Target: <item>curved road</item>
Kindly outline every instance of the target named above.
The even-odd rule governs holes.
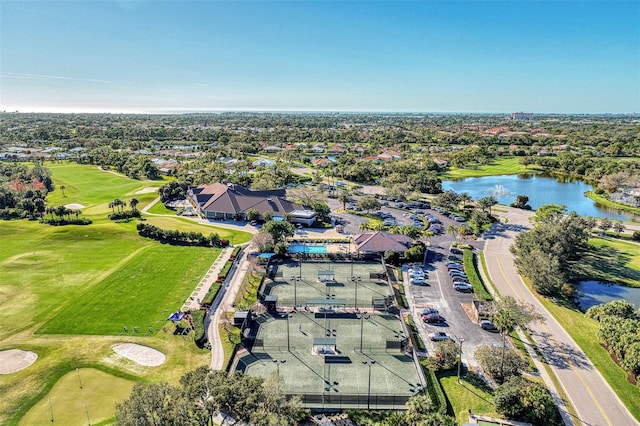
[[[509,249],[517,233],[530,227],[529,218],[533,213],[509,208],[508,213],[501,213],[502,218],[508,217],[508,224],[495,224],[486,242],[484,253],[487,269],[491,279],[496,287],[503,296],[511,296],[520,301],[532,304],[545,319],[544,323],[533,323],[529,326],[533,339],[556,375],[578,415],[578,419],[573,419],[574,423],[592,426],[631,426],[640,424],[636,421],[605,380],[570,336],[529,290],[518,274]]]

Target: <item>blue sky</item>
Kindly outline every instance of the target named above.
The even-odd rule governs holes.
[[[286,1],[73,1],[1,1],[0,6],[0,110],[81,112],[85,111],[166,112],[213,110],[396,111],[441,112],[502,112],[617,113],[640,112],[640,1],[445,1]]]

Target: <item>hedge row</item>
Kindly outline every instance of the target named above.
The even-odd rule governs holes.
[[[468,249],[464,249],[463,259],[465,272],[471,285],[473,286],[474,292],[477,298],[482,301],[491,301],[493,298],[486,288],[478,273],[476,258],[472,250]]]
[[[414,345],[419,349],[417,350],[424,351],[425,347],[424,343],[421,338],[417,327],[413,319],[410,315],[406,315],[406,321],[412,331],[412,340],[414,341]]]
[[[211,305],[211,304],[215,298],[221,287],[220,283],[213,283],[210,288],[206,295],[204,297],[201,302],[201,305]]]
[[[422,367],[424,372],[427,386],[426,385],[426,390],[432,401],[437,408],[437,412],[441,414],[446,415],[448,410],[447,409],[447,399],[440,383],[438,379],[434,370],[427,368]]]
[[[125,211],[109,214],[108,217],[111,220],[117,220],[133,218],[137,218],[141,217],[141,214],[139,210],[133,210],[131,211]]]
[[[405,309],[409,308],[407,300],[405,293],[403,284],[399,283],[397,286],[397,290],[399,295],[398,300],[398,304]]]
[[[229,260],[225,262],[225,263],[221,270],[218,274],[218,280],[225,280],[230,270],[233,265],[233,261]]]
[[[45,219],[41,222],[54,226],[75,225],[87,225],[92,224],[92,220],[87,218],[80,218],[74,219],[69,220],[65,219]]]
[[[194,329],[194,339],[197,344],[203,344],[206,340],[206,336],[204,326],[204,321],[206,313],[204,310],[196,310],[191,313]]]
[[[206,236],[198,232],[184,232],[176,230],[165,230],[149,224],[141,223],[137,223],[137,230],[139,235],[160,241],[176,244],[196,245],[207,246],[222,247],[228,245],[228,241],[221,239],[218,234],[213,233],[208,236]]]

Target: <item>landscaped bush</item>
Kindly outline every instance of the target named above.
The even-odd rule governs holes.
[[[206,306],[207,306],[211,305],[221,287],[220,283],[213,283],[210,288],[206,295],[204,297],[201,302],[201,305]]]
[[[401,283],[396,286],[396,288],[398,292],[398,302],[403,308],[408,309],[408,304],[404,289],[404,287]]]
[[[191,313],[192,318],[193,322],[194,332],[194,339],[197,345],[201,347],[207,339],[204,327],[204,320],[206,315],[206,311],[202,310],[196,310]]]
[[[632,236],[632,239],[635,241],[640,241],[640,231],[635,231]]]
[[[137,218],[141,217],[141,214],[139,210],[133,210],[129,211],[122,211],[114,213],[108,215],[109,220],[120,220],[124,219]]]
[[[230,256],[230,260],[233,261],[237,256],[242,249],[242,247],[240,246],[236,246],[233,250]]]
[[[44,219],[42,222],[53,226],[76,225],[88,225],[92,223],[92,220],[87,218],[80,218],[76,219]]]
[[[225,280],[233,264],[233,262],[231,261],[226,261],[224,265],[220,272],[218,274],[218,279]]]
[[[485,286],[478,273],[475,255],[471,249],[465,249],[463,255],[464,269],[470,283],[473,287],[476,296],[479,300],[486,301],[491,301],[493,298]]]
[[[406,321],[409,326],[410,327],[412,332],[412,336],[411,337],[414,343],[414,344],[419,351],[423,351],[425,350],[425,346],[419,334],[419,332],[413,319],[410,315],[406,315]]]
[[[211,234],[210,236],[206,236],[201,233],[195,232],[185,232],[174,230],[165,230],[149,224],[141,223],[137,223],[137,230],[139,235],[160,241],[167,242],[171,244],[196,245],[205,246],[225,246],[226,240],[221,240],[217,234]]]

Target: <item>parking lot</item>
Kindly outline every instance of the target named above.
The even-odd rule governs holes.
[[[453,280],[449,274],[445,263],[451,244],[457,240],[445,232],[450,225],[460,226],[460,221],[450,218],[448,214],[442,214],[433,209],[419,209],[437,219],[441,225],[441,232],[433,235],[429,240],[428,254],[423,267],[426,272],[425,285],[409,285],[407,267],[404,267],[404,281],[406,285],[408,300],[415,323],[419,324],[421,335],[429,353],[433,353],[435,345],[427,336],[433,332],[444,331],[456,342],[463,340],[463,361],[471,366],[476,365],[473,354],[479,345],[502,345],[502,337],[497,333],[486,331],[472,321],[463,308],[463,304],[469,305],[475,298],[474,294],[457,291],[453,288]],[[345,234],[359,234],[359,224],[367,220],[362,216],[346,213],[337,215],[345,226]],[[391,214],[400,225],[413,223],[410,210],[394,208],[390,202],[391,206],[383,206],[380,211]],[[434,306],[446,321],[442,323],[424,323],[421,318],[423,309]],[[484,241],[464,241],[480,251],[484,246]],[[335,200],[330,200],[329,204],[334,211],[343,206]]]

